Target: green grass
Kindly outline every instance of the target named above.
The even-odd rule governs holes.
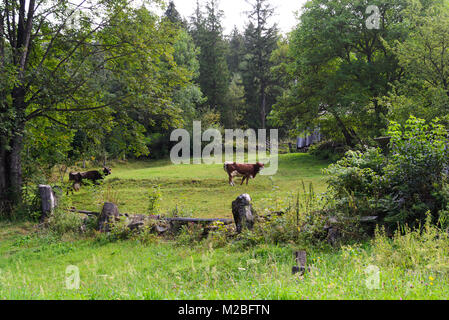
[[[309,250],[308,260],[312,270],[301,277],[290,274],[293,263],[292,247],[286,246],[260,245],[247,250],[241,250],[230,246],[215,250],[202,246],[179,246],[173,243],[162,243],[145,246],[133,241],[106,243],[100,241],[84,240],[73,242],[62,242],[51,237],[22,236],[3,238],[0,247],[0,299],[228,299],[286,299],[290,300],[331,299],[446,299],[449,293],[446,278],[431,272],[416,274],[397,268],[380,269],[381,289],[369,290],[366,285],[365,267],[354,262],[357,252],[352,252],[349,258],[341,252],[324,252]],[[79,290],[68,290],[65,283],[66,269],[70,264],[79,267],[81,284]],[[431,286],[429,276],[435,277]]]
[[[196,217],[232,217],[231,202],[242,193],[250,194],[255,203],[261,203],[273,195],[273,186],[277,186],[279,190],[278,195],[283,196],[301,189],[302,180],[307,184],[312,183],[316,192],[324,192],[326,187],[321,170],[327,166],[328,162],[318,160],[307,154],[289,154],[280,156],[278,173],[271,177],[258,175],[255,180],[250,180],[249,185],[240,186],[240,178],[235,178],[236,186],[231,188],[228,183],[228,176],[224,171],[222,165],[172,165],[169,161],[139,162],[115,165],[112,169],[113,174],[106,178],[103,188],[84,188],[73,196],[73,206],[79,209],[96,211],[101,210],[102,204],[106,199],[98,189],[105,190],[113,190],[118,196],[118,204],[120,212],[133,213],[146,213],[148,208],[148,190],[155,184],[161,185],[162,199],[161,213],[168,213],[176,208],[180,211]]]

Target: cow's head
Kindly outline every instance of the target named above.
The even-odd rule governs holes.
[[[103,167],[103,171],[106,176],[111,174],[112,173],[110,168],[107,167]]]
[[[259,162],[256,163],[256,164],[259,169],[259,171],[263,169],[264,169],[264,164]]]

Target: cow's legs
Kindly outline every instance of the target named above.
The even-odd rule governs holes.
[[[241,183],[242,186],[246,178],[247,180],[248,178],[249,177],[243,176]]]
[[[229,175],[229,184],[232,186],[234,186],[233,177],[230,173]]]

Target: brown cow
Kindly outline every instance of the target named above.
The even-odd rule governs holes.
[[[224,170],[228,173],[229,179],[229,184],[234,187],[234,180],[233,182],[234,177],[243,177],[241,184],[242,186],[246,178],[246,184],[248,185],[249,178],[254,179],[260,170],[264,168],[264,164],[259,162],[255,164],[238,164],[235,162],[226,162],[224,165]]]

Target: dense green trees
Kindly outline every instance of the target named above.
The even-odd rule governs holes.
[[[447,36],[449,32],[449,2],[433,1],[432,5],[424,6],[418,2],[411,9],[408,18],[408,24],[414,26],[406,41],[394,43],[394,48],[401,66],[405,71],[405,81],[395,83],[394,88],[383,102],[389,109],[391,118],[398,121],[404,122],[410,113],[425,119],[429,121],[436,117],[445,118],[445,123],[449,123],[449,40]]]
[[[332,125],[328,131],[338,130],[349,146],[353,146],[360,142],[361,137],[380,134],[385,127],[388,110],[380,105],[378,99],[387,94],[392,82],[400,80],[403,75],[403,70],[399,65],[394,52],[388,47],[396,41],[403,41],[407,34],[403,23],[405,3],[401,0],[393,1],[376,1],[382,16],[379,29],[369,29],[365,23],[369,16],[365,12],[371,1],[333,1],[313,0],[306,3],[297,29],[292,32],[290,39],[290,51],[294,60],[289,71],[295,80],[275,108],[273,118],[276,123],[284,123],[286,119],[292,128],[314,126],[331,121]]]
[[[290,84],[284,87],[283,93],[279,98],[270,117],[273,124],[286,127],[296,134],[307,128],[321,127],[323,134],[329,138],[343,141],[351,147],[372,143],[372,138],[385,134],[390,119],[406,122],[411,113],[429,120],[437,116],[444,117],[448,114],[447,75],[448,54],[447,49],[448,1],[418,1],[406,0],[384,1],[334,1],[312,0],[307,2],[300,17],[298,26],[288,37],[288,52],[282,62],[277,64],[276,71]],[[379,28],[370,27],[372,12],[366,9],[374,3],[379,9]]]

